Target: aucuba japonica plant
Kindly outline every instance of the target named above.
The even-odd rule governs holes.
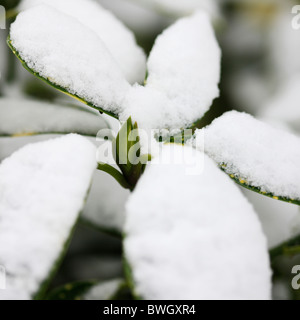
[[[0,248],[0,265],[5,265],[7,272],[6,290],[0,292],[1,299],[58,299],[62,293],[67,299],[83,298],[91,290],[102,285],[95,281],[87,281],[49,292],[49,286],[64,256],[79,219],[88,220],[103,231],[109,231],[122,238],[125,279],[111,281],[109,293],[104,299],[120,298],[128,292],[133,299],[271,299],[271,260],[297,248],[300,240],[296,237],[269,250],[259,219],[238,185],[277,200],[300,206],[299,138],[293,134],[275,128],[245,113],[234,111],[227,112],[204,128],[196,129],[196,123],[203,117],[219,94],[218,86],[221,74],[221,53],[209,15],[202,9],[175,22],[158,36],[147,61],[144,51],[138,46],[132,33],[108,11],[92,0],[21,1],[21,12],[11,26],[7,43],[14,54],[28,71],[51,86],[88,106],[53,105],[45,103],[43,107],[36,102],[24,102],[21,106],[3,101],[1,135],[9,137],[50,133],[64,136],[54,139],[27,145],[2,162],[0,168],[0,242],[7,244]],[[114,223],[109,223],[100,210],[92,217],[85,213],[85,203],[96,168],[131,193],[126,195],[126,204],[121,212],[112,212]],[[120,130],[115,134],[100,113],[104,113],[120,121]],[[102,141],[99,150],[87,138],[97,136]],[[100,192],[95,199],[102,202]],[[12,117],[9,108],[16,110]],[[106,184],[99,181],[105,191]]]

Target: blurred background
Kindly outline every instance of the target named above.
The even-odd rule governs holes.
[[[247,112],[262,120],[280,128],[300,136],[300,29],[293,28],[292,20],[297,21],[296,12],[292,13],[292,8],[296,5],[300,5],[300,1],[287,0],[127,0],[97,0],[101,5],[111,11],[135,33],[137,41],[148,55],[158,34],[178,18],[189,14],[198,9],[205,9],[211,14],[216,32],[223,54],[222,64],[221,93],[220,98],[216,99],[211,109],[197,125],[200,129],[225,112],[233,109]],[[83,224],[77,230],[67,257],[55,281],[54,286],[84,279],[106,280],[122,276],[122,248],[120,238],[99,231]],[[21,105],[23,101],[41,101],[57,104],[75,102],[70,98],[59,93],[36,78],[24,69],[5,44],[10,24],[15,18],[20,0],[0,0],[0,4],[6,8],[6,29],[0,30],[0,106],[4,98],[7,104],[10,99],[17,100]],[[246,195],[257,211],[261,220],[271,248],[290,238],[300,234],[300,212],[297,206],[277,201],[243,190]],[[273,261],[274,279],[274,299],[300,299],[300,292],[292,289],[290,284],[292,278],[291,267],[300,263],[300,256],[295,255],[288,257],[281,257]],[[106,196],[102,204],[95,205],[95,201],[90,200],[90,206],[85,210],[91,210],[96,215],[98,210],[103,210],[107,216],[111,214],[123,214],[125,201],[128,195],[115,184],[109,183],[105,187]],[[43,139],[49,139],[48,135],[31,137],[0,137],[0,161],[25,144]],[[92,193],[97,197],[104,189],[96,182]],[[114,201],[118,198],[118,206],[111,205],[108,201]],[[94,181],[101,179],[99,172]],[[118,124],[108,119],[114,127]]]

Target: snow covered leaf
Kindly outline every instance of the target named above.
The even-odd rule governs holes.
[[[29,299],[42,297],[46,288],[55,272],[69,242],[70,236],[78,218],[79,214],[83,207],[85,198],[90,184],[91,178],[96,166],[94,146],[85,138],[75,135],[70,135],[60,138],[34,144],[27,145],[2,162],[0,168],[0,264],[5,266],[7,272],[6,283],[6,290],[0,290],[0,299]]]
[[[97,170],[94,174],[92,184],[81,217],[81,222],[82,222],[99,230],[113,235],[121,238],[125,217],[125,204],[130,193],[129,190],[123,188],[115,179],[105,172]],[[48,135],[41,135],[37,136],[33,136],[12,138],[0,138],[0,162],[4,159],[8,157],[14,152],[27,144],[46,140],[50,139]],[[108,155],[109,159],[104,159],[102,154],[101,156],[99,151],[97,160],[102,162],[106,161],[111,165],[117,167],[114,161],[112,154]],[[108,146],[104,149],[111,152],[111,142],[107,141]],[[101,199],[99,199],[99,195],[101,195]],[[90,141],[93,142],[94,139]]]
[[[198,149],[203,150],[218,163],[220,167],[238,183],[247,188],[273,198],[300,205],[300,172],[299,168],[300,158],[300,140],[297,136],[275,128],[258,120],[247,114],[231,111],[218,118],[208,127],[196,132],[196,138],[204,134],[204,139],[196,139],[195,145]]]
[[[116,61],[107,49],[106,45],[97,34],[77,19],[47,5],[38,5],[19,14],[15,22],[11,25],[10,36],[8,43],[13,51],[27,69],[35,75],[61,91],[68,94],[86,104],[117,118],[122,100],[130,87]]]
[[[233,182],[205,155],[192,148],[173,145],[163,151],[161,160],[148,165],[144,174],[127,203],[127,219],[125,227],[125,256],[131,269],[132,281],[135,287],[135,294],[145,299],[173,300],[190,299],[269,299],[271,290],[271,275],[266,241],[257,217],[253,209]],[[187,175],[187,162],[196,163],[204,161],[203,172],[196,175]]]
[[[0,136],[20,136],[55,133],[63,134],[68,133],[79,133],[83,135],[96,136],[98,131],[108,127],[108,125],[104,119],[95,113],[83,108],[66,105],[56,105],[48,103],[38,102],[34,100],[23,100],[3,98],[0,101]]]
[[[218,85],[220,77],[220,51],[208,15],[203,12],[199,12],[190,17],[181,19],[163,32],[157,39],[148,60],[148,71],[149,75],[145,87],[137,85],[131,88],[124,102],[124,111],[120,116],[121,120],[126,120],[131,115],[141,128],[154,129],[180,129],[188,126],[203,116],[219,93]]]
[[[84,25],[96,33],[105,44],[105,45],[122,70],[127,80],[132,84],[136,82],[143,82],[145,77],[146,69],[146,58],[144,52],[137,44],[133,33],[109,11],[100,6],[99,2],[92,0],[23,0],[18,9],[23,10],[42,3],[53,7],[58,10],[79,20]]]

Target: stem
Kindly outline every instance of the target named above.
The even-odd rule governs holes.
[[[128,189],[132,191],[133,190],[133,186],[131,186],[122,174],[122,173],[113,167],[105,163],[98,163],[98,170],[105,172],[109,174],[113,177],[115,178],[115,179],[123,188]]]

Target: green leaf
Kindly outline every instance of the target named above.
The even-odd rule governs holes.
[[[1,163],[0,168],[0,242],[6,245],[0,247],[0,264],[6,267],[6,290],[0,290],[0,299],[16,300],[42,299],[65,254],[86,199],[93,173],[96,168],[95,153],[95,147],[86,139],[78,135],[69,135],[63,137],[25,146]]]
[[[141,155],[141,148],[140,139],[138,131],[138,127],[137,123],[133,123],[130,116],[127,121],[123,124],[115,140],[112,144],[114,158],[116,162],[123,174],[125,178],[130,186],[130,190],[133,190],[144,171],[146,166],[147,162],[151,160],[151,155],[147,154]]]
[[[109,174],[114,178],[116,179],[116,180],[123,188],[127,189],[131,189],[131,187],[126,180],[122,173],[113,167],[105,163],[98,163],[98,170],[100,170]]]
[[[0,136],[5,137],[12,137],[29,136],[41,134],[57,134],[78,133],[83,135],[96,137],[98,131],[107,128],[109,126],[105,120],[99,114],[82,107],[70,105],[59,105],[41,102],[37,102],[36,100],[25,100],[2,98],[0,101]]]

